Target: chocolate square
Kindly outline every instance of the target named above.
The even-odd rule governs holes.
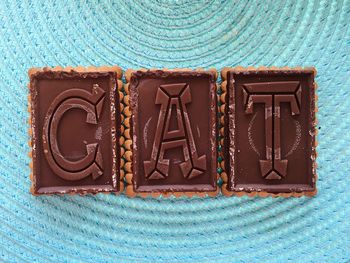
[[[32,166],[33,172],[32,176],[33,185],[31,190],[34,195],[50,194],[116,192],[120,190],[119,158],[120,154],[118,145],[120,134],[120,116],[118,88],[122,83],[118,80],[121,76],[121,69],[103,67],[90,69],[79,68],[75,69],[33,69],[29,70],[30,82],[30,101],[31,125],[30,129],[32,150]]]
[[[144,193],[177,193],[177,195],[184,193],[188,194],[209,192],[216,193],[217,172],[216,147],[216,72],[208,71],[170,71],[154,70],[152,71],[134,71],[129,78],[130,102],[132,117],[131,123],[133,143],[132,147],[133,155],[132,170],[133,174],[132,179],[133,186],[127,186],[127,194]]]
[[[225,143],[224,151],[226,171],[228,175],[227,183],[223,184],[223,192],[242,192],[264,196],[271,194],[285,196],[313,195],[316,191],[315,183],[316,179],[316,141],[315,94],[314,69],[227,69],[223,71],[224,84],[226,88]]]

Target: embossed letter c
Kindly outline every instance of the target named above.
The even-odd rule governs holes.
[[[43,129],[43,145],[45,157],[54,173],[65,180],[72,181],[83,179],[91,174],[94,180],[103,175],[103,165],[102,156],[99,149],[99,145],[96,143],[86,145],[87,155],[82,159],[75,161],[71,161],[64,158],[59,149],[57,141],[57,132],[59,123],[63,115],[69,110],[75,108],[81,109],[87,112],[86,123],[97,124],[102,108],[104,101],[104,97],[105,91],[101,89],[98,85],[94,85],[91,93],[81,89],[71,89],[63,92],[54,99],[46,114]]]

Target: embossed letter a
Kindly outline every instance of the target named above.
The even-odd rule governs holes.
[[[167,177],[169,172],[169,166],[170,160],[163,158],[166,150],[178,147],[182,147],[184,160],[180,165],[182,174],[185,178],[190,179],[200,175],[206,170],[206,155],[198,156],[192,132],[190,125],[190,121],[186,106],[186,104],[191,103],[191,95],[189,85],[185,83],[180,83],[178,84],[174,84],[160,85],[157,91],[155,104],[159,104],[161,105],[154,142],[151,155],[151,159],[148,161],[144,161],[144,166],[146,177],[149,179],[162,179]],[[169,131],[170,121],[171,115],[173,108],[176,108],[177,130],[173,130]]]

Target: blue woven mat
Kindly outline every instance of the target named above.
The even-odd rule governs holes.
[[[107,261],[122,262],[155,261],[232,262],[350,262],[350,257],[350,73],[350,1],[293,1],[241,1],[219,0],[197,1],[187,0],[130,1],[25,1],[1,0],[0,5],[0,245],[0,261],[13,262],[94,262]],[[27,69],[33,66],[104,65],[118,64],[122,69],[145,67],[217,67],[241,65],[316,66],[318,70],[319,98],[318,195],[314,198],[287,199],[237,198],[222,197],[201,199],[133,199],[114,195],[47,197],[33,197],[30,193],[27,123]]]

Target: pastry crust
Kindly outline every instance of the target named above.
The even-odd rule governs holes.
[[[229,88],[227,81],[227,73],[231,72],[235,74],[268,73],[292,72],[290,73],[311,73],[313,77],[313,85],[315,97],[313,98],[314,110],[313,122],[314,132],[312,147],[311,158],[313,160],[312,169],[312,175],[313,189],[312,191],[308,191],[281,193],[273,193],[262,190],[260,191],[251,191],[247,190],[239,191],[229,191],[228,186],[229,177],[228,175],[229,171],[226,171],[224,165],[222,166],[223,171],[221,174],[221,178],[223,182],[221,189],[223,195],[228,196],[244,196],[244,195],[252,197],[254,196],[267,197],[296,197],[307,196],[311,197],[317,194],[317,190],[316,186],[317,176],[316,171],[317,165],[316,160],[317,154],[316,149],[317,143],[316,138],[318,130],[316,128],[317,122],[317,118],[316,114],[318,110],[317,107],[317,98],[316,91],[318,86],[315,81],[315,77],[317,73],[316,69],[313,67],[292,67],[294,68],[286,67],[263,67],[265,66],[257,67],[244,67],[239,66],[232,68],[228,67],[221,69],[221,77],[222,79],[221,88],[224,92]],[[224,105],[223,113],[224,111],[226,117],[226,110]],[[226,92],[224,101],[226,102],[228,98],[226,98]],[[224,145],[224,147],[231,147],[228,145]],[[229,159],[224,161],[229,162]]]
[[[146,197],[172,197],[170,196],[178,197],[183,196],[192,197],[196,196],[199,197],[211,196],[212,197],[216,196],[219,192],[219,188],[217,185],[215,191],[161,191],[143,192],[139,192],[135,191],[135,182],[133,178],[132,151],[132,141],[130,136],[132,136],[132,129],[127,140],[126,150],[124,155],[125,163],[125,167],[126,175],[125,174],[126,183],[125,194],[130,197],[135,197],[137,196],[145,198]],[[195,70],[189,69],[141,69],[137,70],[129,69],[125,72],[125,76],[127,83],[124,90],[126,95],[126,100],[124,101],[125,105],[129,105],[129,99],[130,93],[129,88],[132,75],[137,72],[153,72],[157,71],[170,72],[190,72],[197,73],[211,73],[216,81],[218,73],[215,69],[206,70],[199,68]],[[133,115],[132,111],[132,107],[130,107],[130,113],[125,118],[125,125],[126,129],[130,129],[131,117]],[[217,173],[216,180],[221,176]],[[217,89],[217,85],[215,82],[215,86]],[[126,156],[129,155],[130,157]]]
[[[115,74],[116,80],[116,86],[117,90],[123,90],[123,84],[121,80],[122,76],[122,69],[117,66],[110,66],[92,67],[94,66],[84,67],[80,66],[76,67],[62,67],[58,66],[53,68],[49,67],[39,68],[31,68],[28,70],[28,74],[30,81],[28,85],[29,93],[28,97],[29,127],[29,145],[30,149],[29,156],[31,160],[29,164],[30,170],[30,177],[31,183],[30,192],[34,195],[52,195],[75,194],[84,195],[88,194],[107,193],[113,192],[118,194],[124,191],[124,173],[119,174],[119,191],[118,192],[108,189],[100,188],[88,189],[83,187],[72,190],[63,190],[58,192],[38,193],[37,190],[37,183],[34,164],[36,141],[37,140],[35,132],[36,128],[36,123],[34,111],[34,101],[32,101],[35,89],[34,89],[36,78],[38,75],[50,72],[57,74],[66,74],[64,73],[72,74],[87,75],[95,73],[111,73]],[[116,142],[113,148],[113,156],[116,156],[118,151],[117,147],[117,139],[118,131],[112,130],[112,139]],[[114,172],[112,178],[114,184],[118,184],[115,180],[117,180],[117,175],[118,163],[114,163]],[[119,99],[122,101],[124,97],[123,94],[119,92]],[[113,105],[117,106],[118,101],[112,101]],[[113,116],[114,120],[118,116]],[[119,111],[122,112],[122,106]],[[112,89],[111,92],[115,92]],[[115,114],[115,107],[114,112]]]

